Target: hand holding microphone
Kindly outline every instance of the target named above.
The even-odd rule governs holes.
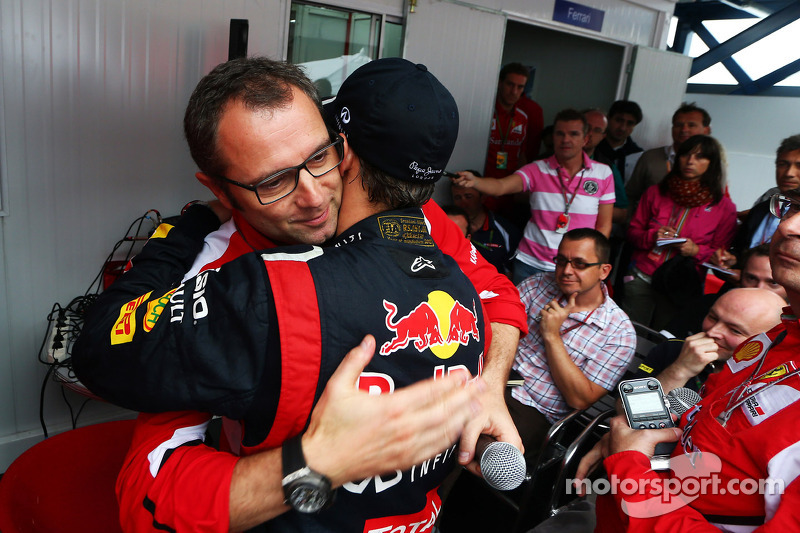
[[[509,443],[495,440],[491,437],[482,434],[476,443],[475,458],[479,463],[484,480],[493,488],[504,491],[516,489],[526,479],[526,463],[523,455],[516,447]]]

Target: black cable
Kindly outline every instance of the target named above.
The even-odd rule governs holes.
[[[50,365],[43,381],[40,393],[40,406],[39,410],[40,422],[43,430],[44,438],[48,438],[48,433],[45,422],[44,417],[44,395],[46,386],[53,371],[54,367]]]
[[[47,383],[51,379],[58,379],[67,383],[80,383],[72,370],[71,357],[71,350],[74,339],[80,334],[87,312],[96,299],[103,286],[103,276],[118,250],[126,243],[130,244],[122,261],[126,266],[133,256],[136,244],[144,242],[162,222],[162,217],[156,209],[150,209],[143,215],[133,220],[127,229],[124,237],[115,243],[98,273],[91,282],[83,295],[74,298],[64,307],[55,302],[47,316],[47,325],[38,354],[39,361],[49,366],[40,390],[39,416],[45,439],[49,436],[44,418],[44,400]],[[64,355],[61,360],[51,360],[49,354],[53,344],[47,345],[55,324],[64,319],[66,323],[64,327],[60,327],[57,333],[63,336]],[[69,409],[73,430],[77,425],[78,419],[87,403],[93,398],[85,398],[76,414],[67,397],[62,383],[61,391],[62,396]],[[146,236],[139,236],[147,219],[154,225]],[[66,369],[65,376],[58,373],[58,369]]]

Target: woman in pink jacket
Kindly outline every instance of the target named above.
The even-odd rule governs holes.
[[[686,288],[697,283],[698,278],[692,279],[695,271],[700,275],[700,264],[707,260],[718,248],[727,249],[734,235],[736,227],[736,207],[725,192],[722,149],[717,141],[710,136],[695,135],[678,146],[673,167],[662,181],[646,190],[630,223],[627,236],[634,249],[624,289],[623,308],[632,320],[661,330],[684,302],[680,300]],[[668,286],[654,287],[653,277],[659,267],[672,258],[681,256],[692,259],[695,267],[682,276],[670,276]],[[667,267],[675,273],[682,269],[671,269],[681,260],[675,259]]]

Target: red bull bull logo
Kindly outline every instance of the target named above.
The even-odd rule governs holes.
[[[460,302],[456,301],[449,314],[450,324],[447,342],[458,342],[464,345],[468,343],[470,334],[476,341],[480,341],[480,334],[478,330],[476,317],[477,313],[464,307]]]
[[[378,353],[384,356],[405,348],[412,344],[417,351],[421,352],[429,348],[439,359],[446,359],[452,356],[460,345],[467,345],[471,337],[476,341],[480,341],[480,336],[474,302],[472,311],[443,291],[434,291],[428,294],[428,300],[419,304],[407,315],[397,318],[398,306],[384,299],[383,305],[387,313],[385,324],[387,328],[394,333],[394,338],[382,345]],[[448,332],[446,340],[442,334],[443,330]]]

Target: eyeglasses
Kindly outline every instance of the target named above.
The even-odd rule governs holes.
[[[592,266],[598,266],[603,264],[603,262],[588,263],[580,259],[567,259],[565,256],[558,255],[553,258],[554,263],[558,267],[564,267],[568,264],[571,264],[574,269],[579,270],[584,270]]]
[[[244,184],[221,175],[216,174],[212,176],[231,184],[254,192],[262,205],[267,205],[275,202],[292,193],[296,188],[299,182],[299,171],[305,169],[312,177],[319,178],[337,167],[343,161],[343,139],[340,135],[334,141],[314,153],[301,164],[281,170],[252,185]]]
[[[784,219],[793,216],[799,212],[800,212],[800,201],[795,200],[786,196],[779,194],[775,194],[770,197],[770,202],[769,206],[771,214],[780,219]]]

